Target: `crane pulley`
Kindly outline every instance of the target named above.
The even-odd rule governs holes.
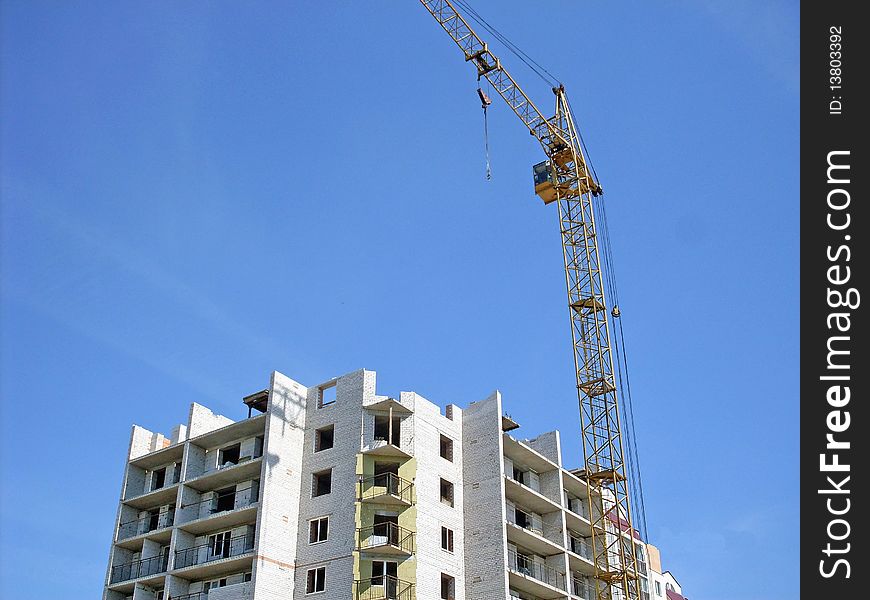
[[[533,166],[534,190],[546,205],[556,203],[561,236],[582,436],[584,466],[581,475],[587,484],[596,595],[598,600],[636,600],[639,596],[637,554],[628,483],[628,469],[623,447],[616,379],[608,316],[619,317],[618,307],[614,306],[612,314],[607,310],[601,261],[596,233],[595,199],[604,192],[589,166],[564,87],[561,83],[551,88],[556,98],[554,115],[546,118],[449,0],[419,0],[464,53],[465,59],[476,67],[478,80],[485,78],[541,145],[547,159]],[[489,104],[479,88],[484,112]]]

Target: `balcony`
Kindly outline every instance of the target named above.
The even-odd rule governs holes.
[[[392,522],[383,522],[369,527],[357,529],[357,550],[375,551],[382,554],[409,556],[415,552],[415,533]]]
[[[595,600],[596,596],[596,592],[594,584],[590,581],[584,578],[572,577],[571,582],[571,595],[582,600]]]
[[[540,536],[544,535],[543,530],[538,525],[541,521],[541,517],[538,515],[533,515],[517,507],[516,506],[514,518],[510,522],[525,530],[532,532]]]
[[[229,464],[220,468],[211,470],[185,482],[187,486],[199,492],[204,492],[250,479],[257,479],[260,475],[262,463],[262,455],[260,454],[233,464]]]
[[[591,542],[589,538],[577,537],[569,533],[569,549],[575,554],[592,561],[593,559],[593,555]]]
[[[561,510],[561,506],[556,502],[530,487],[511,477],[504,475],[506,497],[516,504],[524,506],[527,509],[539,514],[546,514],[552,512]]]
[[[569,498],[567,500],[567,505],[565,513],[566,523],[568,527],[588,537],[592,534],[592,525],[589,518],[589,513],[588,506],[585,499]],[[597,531],[601,531],[601,527],[596,527]]]
[[[404,460],[410,459],[412,455],[396,443],[392,443],[387,439],[377,437],[363,449],[363,453],[374,456]]]
[[[141,559],[112,567],[110,577],[110,584],[146,577],[163,573],[167,570],[168,562],[168,554],[164,554],[148,558]]]
[[[232,491],[219,493],[211,497],[192,503],[183,504],[181,508],[180,524],[183,524],[186,531],[199,535],[217,529],[229,529],[248,522],[254,519],[259,491],[257,486],[250,486]]]
[[[534,553],[543,556],[547,556],[564,553],[561,539],[557,541],[548,538],[543,530],[543,523],[541,515],[533,515],[515,506],[507,515],[507,521],[510,525],[507,529],[507,536],[509,541]],[[559,537],[561,537],[561,528],[559,528]]]
[[[508,566],[511,572],[510,585],[522,591],[531,593],[541,598],[562,598],[566,589],[566,575],[552,567],[513,550],[508,550]]]
[[[179,485],[177,482],[155,489],[146,491],[135,496],[125,497],[123,500],[124,504],[139,510],[145,510],[152,506],[169,504],[175,501],[177,494]]]
[[[388,504],[408,507],[414,504],[414,484],[393,473],[383,473],[360,480],[359,485],[358,499],[362,502],[375,502],[379,504]]]
[[[415,600],[416,597],[414,584],[400,580],[392,576],[378,576],[363,580],[354,580],[352,600]]]
[[[227,541],[221,543],[201,545],[176,551],[175,556],[174,569],[181,569],[211,563],[216,561],[245,555],[253,551],[254,543],[254,534],[249,534],[231,538]]]
[[[590,538],[576,537],[570,530],[568,536],[568,554],[569,568],[577,574],[584,575],[590,575],[594,574],[594,555]]]
[[[168,528],[173,525],[175,517],[175,509],[171,509],[166,512],[160,513],[152,513],[144,517],[120,523],[119,525],[117,539],[119,541],[147,534]]]

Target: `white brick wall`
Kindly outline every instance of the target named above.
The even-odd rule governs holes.
[[[241,573],[228,574],[235,584],[209,593],[216,600],[346,600],[351,597],[356,537],[357,463],[359,453],[373,447],[374,413],[372,407],[388,398],[376,395],[376,373],[360,370],[308,388],[276,372],[272,374],[267,415],[262,417],[263,457],[259,475],[260,502],[257,507],[252,582],[243,584]],[[506,520],[514,521],[514,503],[506,498],[504,475],[513,476],[513,463],[504,456],[505,437],[501,429],[502,401],[499,392],[462,410],[451,404],[452,419],[445,417],[437,406],[413,392],[402,392],[397,399],[409,412],[395,411],[402,418],[400,448],[413,455],[416,505],[402,513],[405,526],[416,514],[416,553],[401,564],[415,570],[417,600],[438,599],[441,572],[456,578],[456,600],[502,600],[508,597]],[[217,434],[228,443],[198,443],[196,437],[231,424],[229,419],[193,403],[183,444],[182,481],[173,500],[177,505],[176,527],[171,530],[170,571],[162,581],[174,596],[202,589],[202,581],[186,579],[172,572],[175,551],[204,543],[208,534],[185,532],[183,524],[212,516],[210,499],[215,488],[236,487],[235,509],[248,506],[255,475],[220,481],[202,492],[184,483],[202,474],[216,473],[218,449],[240,441],[242,456],[255,454],[258,434],[250,432],[259,426],[254,420],[242,425],[238,436]],[[541,473],[530,475],[528,485],[562,506],[565,497],[559,432],[548,432],[518,445],[509,442],[519,464],[535,464]],[[557,505],[540,515],[520,504],[546,538],[561,546],[567,546],[565,513]],[[128,499],[146,491],[156,460],[148,458],[146,469],[127,463],[121,497]],[[165,436],[134,426],[128,456],[138,459],[165,446]],[[112,544],[109,565],[159,555],[161,544],[146,538],[135,551]],[[308,569],[326,566],[326,593],[312,597],[305,594]],[[309,520],[329,516],[329,540],[309,545]],[[332,469],[331,493],[312,498],[312,474]],[[334,425],[333,448],[314,453],[315,430]],[[132,507],[122,501],[116,520],[127,521],[147,514],[147,506]],[[569,576],[567,554],[557,552],[540,560]],[[440,501],[441,477],[454,484],[454,507]],[[319,408],[320,387],[335,385],[336,403]],[[154,600],[154,590],[136,582],[132,600]],[[442,434],[453,440],[453,461],[440,457],[440,441]],[[441,548],[441,528],[446,526],[453,531],[453,553]],[[104,600],[125,600],[127,595],[106,588]],[[160,511],[164,514],[171,500],[160,494]],[[240,536],[248,529],[237,521],[233,530]],[[166,485],[172,484],[172,465],[168,463]],[[541,455],[555,464],[544,469]]]
[[[302,446],[305,432],[308,389],[280,373],[274,372],[271,380],[261,475],[261,500],[257,523],[256,557],[253,572],[255,583],[254,600],[285,600],[293,595],[294,561],[297,549],[299,494],[303,475]]]
[[[473,403],[464,410],[462,416],[463,473],[464,503],[475,508],[464,512],[465,544],[465,583],[466,597],[475,600],[504,600],[507,596],[507,552],[505,540],[505,516],[503,470],[503,447],[501,427],[502,406],[500,393],[496,392],[484,401]]]
[[[456,581],[456,600],[461,600],[465,598],[463,514],[464,510],[462,432],[461,410],[454,409],[454,421],[443,416],[437,406],[414,394],[414,446],[417,463],[417,475],[415,481],[417,500],[417,598],[421,600],[429,595],[434,598],[440,587],[441,572],[454,577]],[[442,477],[454,484],[454,507],[440,502],[440,481]],[[441,529],[443,525],[454,531],[454,553],[447,552],[441,548]],[[440,439],[442,434],[453,440],[453,462],[440,457]]]
[[[336,382],[336,402],[318,409],[319,388],[315,386],[308,390],[307,426],[304,437],[304,450],[298,519],[296,587],[292,598],[305,598],[307,570],[320,566],[326,566],[327,598],[350,598],[353,582],[353,552],[355,544],[355,507],[357,484],[356,461],[360,451],[362,404],[367,395],[374,396],[374,373],[361,370],[338,378]],[[308,538],[308,525],[310,520],[322,516],[329,516],[329,534],[327,542],[311,545]],[[312,484],[313,474],[328,469],[332,469],[331,493],[312,498]],[[314,453],[315,430],[328,425],[334,425],[334,443],[333,448]]]

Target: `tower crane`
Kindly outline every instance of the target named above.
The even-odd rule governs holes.
[[[627,465],[623,448],[614,361],[595,219],[595,203],[601,201],[602,188],[589,167],[564,86],[560,85],[551,88],[556,98],[553,117],[545,117],[493,53],[449,0],[419,0],[464,53],[465,61],[476,67],[478,80],[486,79],[540,144],[547,159],[533,166],[534,189],[545,205],[556,204],[561,236],[571,329],[577,394],[579,405],[584,466],[581,475],[588,487],[587,503],[590,522],[596,596],[598,600],[634,600],[638,598],[638,568],[629,492]]]

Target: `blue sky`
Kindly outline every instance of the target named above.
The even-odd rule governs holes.
[[[233,417],[243,417],[242,395],[264,388],[273,368],[310,385],[358,368],[378,370],[381,393],[415,390],[438,404],[467,404],[498,388],[526,436],[561,427],[570,463],[579,461],[576,407],[556,214],[533,196],[530,167],[542,154],[512,114],[497,101],[489,112],[493,181],[484,180],[483,127],[474,74],[444,33],[416,1],[398,2],[2,2],[2,42],[2,252],[0,596],[22,599],[99,597],[101,590],[131,423],[168,433],[195,400]],[[650,535],[691,599],[774,600],[798,596],[798,2],[596,2],[476,0],[473,6],[565,83],[606,194],[630,363]],[[503,61],[547,113],[553,109],[550,89],[504,52]]]

